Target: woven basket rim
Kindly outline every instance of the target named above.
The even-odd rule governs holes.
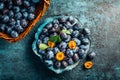
[[[28,28],[25,28],[24,32],[23,32],[16,38],[9,37],[11,36],[7,34],[6,33],[0,32],[0,38],[7,40],[7,41],[13,43],[11,42],[16,42],[20,40],[27,35],[30,31],[35,25],[44,14],[45,12],[48,8],[50,4],[50,0],[42,0],[37,7],[35,13],[37,15],[35,19],[29,22],[28,26],[26,27]]]

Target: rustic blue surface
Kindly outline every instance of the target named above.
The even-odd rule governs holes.
[[[31,31],[25,38],[18,42],[12,44],[0,39],[0,80],[119,80],[120,78],[120,28],[120,1],[118,0],[51,0],[51,5],[49,9],[39,22]],[[34,35],[37,30],[39,24],[40,24],[48,17],[55,16],[58,15],[72,15],[78,18],[81,22],[82,27],[89,27],[92,33],[91,38],[92,36],[92,50],[94,50],[97,54],[96,59],[94,59],[94,65],[92,69],[88,70],[82,70],[81,67],[82,63],[73,70],[59,75],[57,75],[47,70],[44,65],[40,62],[40,60],[33,52],[31,48],[32,48],[32,43],[34,39]]]

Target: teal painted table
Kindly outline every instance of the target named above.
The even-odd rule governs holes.
[[[20,41],[16,43],[9,43],[1,39],[0,40],[0,80],[119,80],[120,78],[120,27],[120,1],[118,0],[51,0],[51,5],[49,9],[44,16],[36,25],[26,37]],[[58,75],[55,74],[46,69],[44,65],[40,62],[40,60],[33,52],[31,48],[32,43],[34,39],[34,35],[37,30],[39,26],[45,19],[49,17],[55,16],[57,15],[72,15],[76,17],[80,20],[82,27],[87,27],[91,30],[92,44],[91,50],[96,51],[97,55],[93,62],[94,62],[94,64],[93,68],[89,70],[85,70],[81,69],[81,64],[71,71]]]

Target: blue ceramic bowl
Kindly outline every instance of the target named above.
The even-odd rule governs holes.
[[[43,29],[48,23],[52,22],[55,18],[59,18],[60,16],[56,17],[47,18],[41,26],[40,24],[40,26],[35,34],[35,39],[32,45],[32,48],[35,54],[39,57],[40,57],[41,61],[43,61],[42,54],[41,56],[38,52],[37,41],[39,39],[39,35],[40,35]],[[53,71],[58,74],[63,72],[66,71],[72,70],[74,68],[78,65],[81,60],[78,61],[72,65],[67,66],[66,68],[60,69],[56,69],[52,66],[47,68]],[[85,57],[90,47],[90,45],[91,43],[89,38],[89,48],[85,51],[85,55],[84,55]],[[69,16],[64,16],[67,17]],[[78,23],[78,20],[77,21]]]

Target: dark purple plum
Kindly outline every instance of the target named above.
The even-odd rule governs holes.
[[[79,49],[78,52],[79,57],[82,59],[85,53],[86,52],[82,49]]]
[[[15,28],[19,34],[20,33],[23,32],[24,29],[23,29],[21,25],[16,25]]]
[[[11,9],[8,13],[9,17],[12,18],[14,17],[14,13]]]
[[[11,36],[11,37],[15,38],[19,36],[18,32],[17,32],[13,30],[13,32],[12,30],[10,34]]]
[[[64,68],[68,66],[68,63],[66,61],[62,61],[62,67],[64,67]]]
[[[28,21],[26,19],[22,19],[21,21],[20,19],[20,25],[25,28],[28,24]]]
[[[46,55],[46,58],[49,59],[53,59],[54,57],[54,53],[52,51],[48,51]]]
[[[67,61],[69,65],[70,65],[74,64],[74,62],[72,58],[69,58]]]
[[[57,61],[56,61],[54,65],[54,67],[58,69],[59,68],[61,67],[61,62]]]
[[[18,11],[15,15],[15,19],[18,20],[22,18],[22,14],[19,12]]]
[[[89,52],[86,57],[87,60],[91,60],[95,58],[94,57],[96,56],[96,53],[94,52]]]
[[[2,17],[2,21],[6,23],[7,22],[9,21],[9,16],[7,15],[3,15]]]
[[[46,25],[47,30],[48,29],[52,28],[53,24],[52,26],[52,23],[50,23]]]
[[[76,62],[79,61],[79,57],[77,53],[76,52],[73,56],[73,60]]]
[[[68,49],[67,49],[65,53],[66,56],[68,57],[72,57],[74,54],[72,50]]]
[[[25,7],[29,7],[30,6],[30,2],[26,0],[24,0],[23,3],[23,4]]]
[[[28,20],[33,20],[35,18],[35,14],[31,13],[29,14],[28,15]]]
[[[88,45],[89,43],[89,39],[88,38],[84,38],[81,40],[83,45]]]
[[[6,27],[6,25],[4,24],[0,24],[0,31],[4,32]]]
[[[75,38],[73,38],[73,39],[79,47],[80,43],[81,45],[81,41],[79,39]]]
[[[4,3],[0,2],[0,10],[3,10],[4,8]]]
[[[88,28],[84,28],[82,32],[84,35],[90,35],[90,30]]]
[[[73,38],[77,38],[79,35],[79,31],[76,30],[72,32],[72,36]]]
[[[32,6],[28,8],[28,12],[33,13],[35,11],[35,7],[32,7]]]
[[[67,43],[66,42],[62,42],[59,44],[59,48],[63,49],[67,47]]]
[[[14,12],[19,12],[20,11],[20,7],[18,6],[14,6],[13,9]]]

